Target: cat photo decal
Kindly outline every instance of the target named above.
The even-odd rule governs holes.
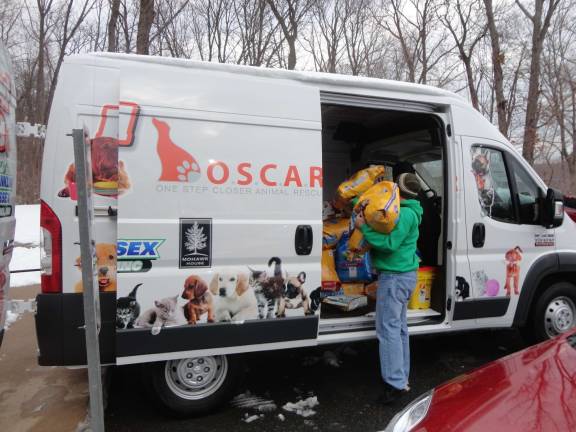
[[[142,283],[134,286],[128,295],[117,299],[117,329],[149,328],[152,335],[158,335],[164,327],[229,322],[239,323],[249,320],[281,319],[287,316],[302,316],[315,314],[319,308],[319,288],[309,293],[306,287],[307,275],[303,271],[292,274],[283,269],[282,260],[278,257],[271,257],[264,268],[254,268],[248,267],[223,269],[212,273],[208,281],[195,274],[187,276],[180,287],[173,288],[171,295],[159,296],[149,308],[142,310],[140,296],[142,289],[152,290],[153,287],[141,287]]]

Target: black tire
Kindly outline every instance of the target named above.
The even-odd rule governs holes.
[[[548,287],[540,296],[534,306],[531,313],[530,321],[522,333],[534,342],[539,342],[547,340],[576,326],[576,286],[568,282],[556,282]]]
[[[178,417],[190,417],[205,414],[216,410],[229,400],[237,389],[244,373],[244,367],[240,356],[211,356],[150,363],[143,365],[143,378],[151,396],[165,409],[170,413]],[[221,372],[216,379],[210,379],[213,386],[207,385],[208,390],[203,393],[197,382],[198,377],[193,375],[193,370],[202,360],[205,365],[210,361],[212,366],[220,363],[219,368]],[[187,383],[180,381],[182,373],[187,371],[192,372],[193,377],[189,382],[194,380],[197,384],[190,384],[194,387],[188,387]]]

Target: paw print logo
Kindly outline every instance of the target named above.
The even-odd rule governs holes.
[[[193,182],[199,179],[201,174],[200,166],[192,155],[182,148],[174,143],[170,136],[170,126],[164,121],[153,118],[152,121],[158,132],[157,151],[161,164],[161,174],[158,181],[177,182]]]
[[[199,178],[200,174],[200,170],[198,164],[195,162],[190,163],[188,160],[184,160],[181,165],[177,166],[178,180],[182,182],[194,182]]]

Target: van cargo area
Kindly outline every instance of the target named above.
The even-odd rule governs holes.
[[[438,117],[432,114],[327,104],[322,104],[322,119],[323,199],[326,204],[335,201],[337,187],[358,171],[373,165],[382,165],[386,167],[386,178],[391,180],[402,172],[416,172],[423,186],[419,199],[424,211],[420,232],[418,250],[421,261],[419,279],[422,283],[422,289],[428,289],[428,307],[408,309],[408,318],[410,325],[428,323],[442,319],[446,297],[446,286],[444,278],[443,222],[445,189],[444,172],[444,125]],[[375,283],[349,283],[340,288],[338,294],[367,296],[367,305],[345,311],[340,307],[331,306],[325,299],[334,293],[325,290],[321,295],[324,299],[321,310],[320,334],[336,332],[374,329]],[[425,293],[416,291],[414,298]],[[414,300],[411,305],[418,306]]]

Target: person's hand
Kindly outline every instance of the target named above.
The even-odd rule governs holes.
[[[365,220],[364,216],[362,212],[360,212],[356,214],[355,219],[355,226],[358,230],[359,229],[365,224]]]

